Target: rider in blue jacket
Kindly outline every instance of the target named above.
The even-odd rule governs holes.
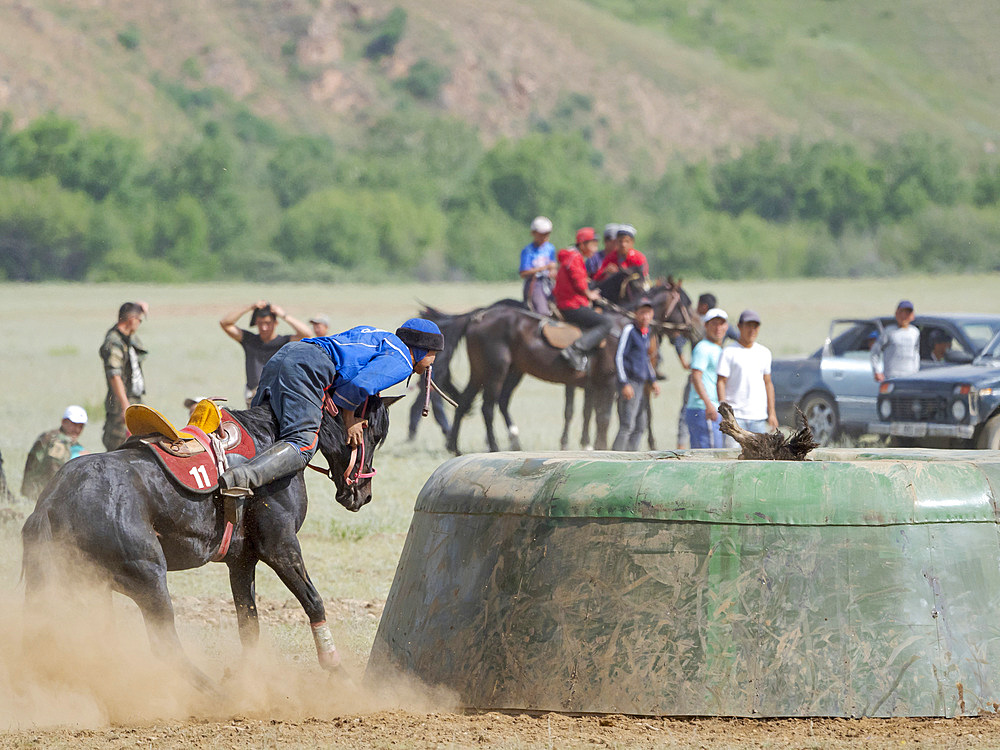
[[[318,448],[318,432],[322,420],[324,392],[329,391],[344,420],[350,445],[360,445],[362,440],[362,420],[354,414],[367,398],[404,380],[412,374],[422,374],[432,365],[437,352],[443,349],[444,339],[437,325],[428,320],[413,318],[405,322],[395,333],[367,326],[356,327],[334,336],[310,338],[286,344],[264,366],[253,406],[269,402],[279,424],[279,434],[276,442],[249,462],[232,467],[220,476],[220,486],[228,490],[246,490],[258,487],[303,469]]]

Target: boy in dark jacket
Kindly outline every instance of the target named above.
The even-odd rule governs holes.
[[[616,354],[616,367],[619,390],[618,411],[620,427],[613,445],[613,450],[635,451],[647,429],[647,411],[646,406],[649,394],[658,395],[660,391],[655,372],[649,360],[650,327],[654,313],[651,301],[644,297],[635,311],[635,323],[627,325],[622,332]]]

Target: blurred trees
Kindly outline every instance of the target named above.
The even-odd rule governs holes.
[[[46,279],[335,279],[340,278],[515,279],[518,251],[531,238],[526,228],[534,215],[545,214],[555,221],[554,243],[569,246],[578,227],[622,220],[638,226],[637,245],[649,256],[654,273],[692,274],[712,278],[882,274],[903,270],[992,270],[1000,268],[1000,162],[991,155],[972,165],[949,143],[916,133],[863,150],[854,144],[769,139],[741,151],[691,163],[676,157],[656,179],[614,180],[604,168],[604,155],[580,133],[542,132],[484,147],[474,129],[413,100],[372,123],[360,143],[340,144],[325,136],[289,133],[214,94],[195,110],[197,130],[190,138],[147,154],[140,143],[107,130],[88,130],[71,120],[48,114],[17,131],[8,117],[0,118],[0,278],[30,281]]]

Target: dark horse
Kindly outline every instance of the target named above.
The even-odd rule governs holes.
[[[171,479],[145,445],[79,457],[66,464],[48,485],[22,528],[24,576],[28,609],[39,602],[46,584],[58,581],[73,591],[73,573],[85,567],[100,586],[126,595],[139,606],[155,653],[173,660],[200,687],[211,690],[211,682],[186,658],[178,638],[166,575],[167,571],[197,568],[209,562],[220,546],[226,524],[221,501],[214,495],[200,495],[184,490]],[[303,607],[311,625],[321,665],[336,670],[340,661],[325,621],[323,600],[308,576],[297,536],[307,512],[306,486],[301,471],[257,490],[246,506],[242,524],[237,524],[226,557],[241,641],[247,652],[258,642],[259,628],[255,599],[255,569],[259,560],[270,566]],[[325,412],[319,434],[319,449],[330,465],[329,475],[336,485],[336,500],[354,512],[371,499],[371,476],[351,481],[343,477],[352,457],[342,420]],[[258,453],[275,442],[279,427],[270,407],[266,404],[232,414],[253,438]],[[371,462],[374,451],[385,439],[389,424],[387,406],[391,399],[371,398],[368,405],[368,428],[364,430],[364,465],[359,475],[372,474]]]
[[[640,296],[633,290],[605,347],[593,353],[588,370],[584,374],[573,371],[559,355],[559,351],[545,342],[539,334],[539,319],[518,302],[505,300],[459,315],[450,316],[426,306],[421,315],[437,322],[445,336],[445,351],[435,363],[436,378],[459,402],[447,447],[457,454],[460,423],[479,391],[483,393],[482,411],[490,450],[499,450],[493,427],[494,408],[498,406],[505,421],[512,449],[520,450],[519,432],[509,413],[510,398],[525,373],[547,381],[566,385],[565,425],[561,444],[565,449],[573,407],[573,394],[577,387],[585,389],[585,412],[592,411],[596,418],[595,448],[606,449],[612,409],[617,391],[614,360],[618,334],[627,321],[628,306],[634,307]],[[690,331],[690,300],[677,284],[655,286],[649,293],[659,323],[676,335]],[[460,394],[451,379],[449,360],[463,337],[466,341],[470,370],[470,382]],[[617,288],[627,292],[637,285],[622,278]],[[589,424],[585,420],[583,445],[588,445]]]

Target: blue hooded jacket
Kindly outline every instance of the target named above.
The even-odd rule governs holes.
[[[396,335],[388,331],[366,326],[359,326],[332,336],[307,338],[302,341],[321,347],[332,360],[336,369],[336,376],[332,385],[332,398],[338,407],[353,411],[359,407],[367,397],[403,381],[413,373],[413,363],[409,349]]]

